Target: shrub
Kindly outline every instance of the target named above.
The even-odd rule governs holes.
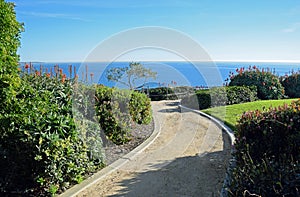
[[[241,86],[228,86],[230,87],[226,87],[227,103],[229,105],[233,104],[237,104],[241,103],[250,102],[254,101],[258,99],[257,94],[257,87],[255,86],[247,86],[249,87]]]
[[[277,108],[272,108],[268,111],[254,111],[244,113],[239,122],[236,133],[235,149],[236,167],[233,171],[230,190],[232,196],[241,196],[245,191],[264,196],[299,196],[300,176],[299,178],[300,168],[299,162],[300,156],[300,134],[299,130],[300,126],[300,99],[289,106],[285,105]]]
[[[144,94],[143,94],[136,92],[132,92],[130,101],[129,105],[130,111],[133,121],[137,122],[139,124],[148,124],[151,122],[152,118],[151,103],[149,98]]]
[[[280,81],[283,86],[285,90],[285,93],[288,97],[293,98],[300,98],[300,73],[292,73],[292,74],[288,76],[289,75],[284,76],[280,78]]]
[[[146,124],[150,123],[152,119],[152,115],[150,101],[146,95],[128,90],[122,90],[101,86],[96,87],[96,113],[99,119],[99,122],[101,127],[110,140],[116,144],[123,144],[130,141],[130,127],[133,121],[134,121],[140,124]]]
[[[99,86],[96,90],[96,114],[99,120],[100,126],[106,135],[110,140],[116,144],[124,144],[130,140],[130,129],[131,122],[129,114],[128,103],[129,103],[128,96],[122,92],[116,89],[103,86]]]
[[[255,86],[248,87],[242,86],[228,86],[224,87],[218,87],[212,88],[209,90],[199,90],[195,92],[195,95],[191,95],[186,97],[182,99],[182,104],[186,106],[202,110],[202,109],[206,109],[212,107],[228,105],[241,103],[254,101],[257,100],[257,90]]]
[[[19,195],[52,195],[67,188],[72,184],[81,182],[86,174],[104,165],[101,157],[96,160],[92,155],[87,143],[91,140],[86,140],[85,133],[89,131],[76,128],[74,119],[72,113],[72,90],[71,81],[67,80],[63,84],[60,79],[52,78],[47,78],[46,76],[30,75],[23,75],[20,88],[13,104],[12,113],[0,114],[0,121],[2,124],[0,128],[0,145],[1,149],[0,153],[1,157],[0,164],[1,172],[0,184],[1,192],[6,194],[19,193]],[[101,141],[98,142],[101,150]]]
[[[260,72],[260,70],[254,66],[246,70],[244,68],[238,69],[237,70],[237,74],[235,75],[231,73],[229,86],[256,86],[257,88],[258,94],[258,98],[261,99],[278,99],[283,98],[284,94],[284,89],[281,84],[278,77],[273,74],[269,71],[265,71],[263,68]]]

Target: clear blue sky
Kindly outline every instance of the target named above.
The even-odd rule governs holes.
[[[100,42],[114,34],[127,29],[144,26],[159,26],[166,27],[181,31],[190,36],[202,45],[214,60],[277,60],[300,61],[300,0],[294,0],[204,0],[106,0],[8,0],[15,3],[18,21],[25,23],[25,31],[22,35],[22,46],[19,51],[22,61],[50,61],[55,62],[82,61],[89,52]]]

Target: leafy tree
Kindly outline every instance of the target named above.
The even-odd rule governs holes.
[[[130,63],[128,67],[116,67],[108,69],[107,73],[106,74],[108,80],[111,81],[118,82],[130,88],[131,90],[136,88],[136,80],[143,80],[143,85],[149,78],[153,78],[155,79],[157,74],[158,73],[154,72],[150,69],[145,68],[141,63],[133,62],[131,63]],[[124,74],[126,79],[124,82],[123,78]]]
[[[18,68],[19,57],[17,54],[17,50],[20,45],[20,35],[23,30],[23,24],[19,23],[16,19],[16,14],[14,10],[15,4],[8,2],[3,1],[5,0],[0,0],[0,61],[0,102],[2,106],[2,110],[4,108],[3,104],[9,104],[16,93],[15,92],[16,88],[20,85],[20,80]]]

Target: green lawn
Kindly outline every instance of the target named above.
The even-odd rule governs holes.
[[[285,104],[283,103],[290,104],[293,100],[297,100],[295,99],[285,99],[281,100],[268,100],[258,101],[246,103],[231,105],[219,107],[209,108],[210,109],[200,110],[203,112],[213,116],[225,122],[225,124],[229,126],[230,128],[234,130],[236,125],[239,118],[244,112],[249,111],[254,111],[258,109],[258,110],[269,109],[270,106],[275,107]]]

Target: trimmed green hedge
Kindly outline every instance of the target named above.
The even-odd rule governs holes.
[[[236,166],[233,170],[229,192],[230,196],[240,196],[254,194],[261,196],[299,196],[300,180],[300,147],[300,99],[290,105],[286,105],[276,108],[271,108],[267,111],[251,111],[243,114],[238,124],[236,133],[235,149]]]
[[[257,90],[255,86],[248,87],[244,86],[227,86],[223,87],[218,87],[212,88],[208,90],[200,90],[196,91],[194,95],[190,95],[182,99],[182,104],[189,107],[202,110],[202,109],[206,109],[212,107],[228,105],[241,103],[254,101],[258,99],[257,96]]]
[[[191,94],[194,92],[193,88],[186,86],[181,86],[177,87],[164,87],[152,88],[148,90],[146,88],[140,91],[146,94],[147,94],[152,101],[169,100],[173,100],[180,99],[184,97],[189,94]]]

